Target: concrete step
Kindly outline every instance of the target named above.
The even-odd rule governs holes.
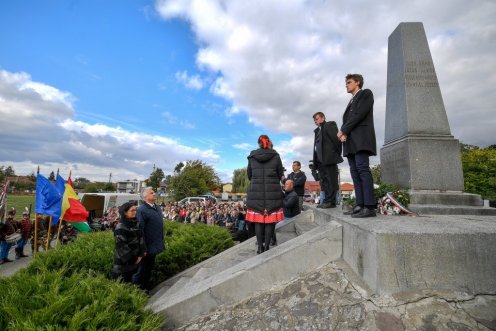
[[[319,226],[321,226],[320,225],[312,221],[307,221],[309,222],[299,222],[295,224],[295,231],[296,235],[301,235]]]
[[[192,281],[197,281],[200,276],[203,278],[213,275],[216,273],[256,255],[256,238],[252,238],[236,246],[198,264],[178,274],[155,287],[151,292],[154,296],[149,300],[153,301],[157,297],[164,294],[170,290],[172,294],[179,288],[186,286],[188,281],[195,277]],[[276,234],[279,246],[294,238],[298,235],[295,230],[295,221],[305,223],[314,221],[313,211],[309,210],[302,213],[296,218],[283,220],[276,225]],[[199,276],[194,277],[199,269],[204,269]],[[299,234],[304,233],[304,230],[300,230]],[[305,228],[310,230],[310,227]],[[176,282],[179,284],[175,286]]]
[[[425,215],[471,215],[492,216],[496,216],[496,208],[477,206],[451,205],[445,205],[423,204],[411,204],[407,207],[414,212],[422,216]]]
[[[149,305],[154,311],[166,314],[168,327],[176,327],[195,317],[216,309],[221,305],[234,303],[249,297],[258,292],[285,283],[298,276],[341,257],[342,243],[342,229],[340,224],[335,222],[329,222],[325,225],[318,227],[310,225],[313,213],[309,212],[288,221],[278,227],[277,233],[279,245],[260,255],[256,255],[255,238],[246,241],[206,261],[200,266],[196,266],[163,283],[150,300]],[[295,232],[298,227],[300,235]],[[301,222],[306,225],[295,225]],[[302,263],[294,263],[295,259]]]

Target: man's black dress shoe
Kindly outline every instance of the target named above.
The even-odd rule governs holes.
[[[343,215],[352,215],[356,214],[360,212],[362,208],[361,206],[357,205],[358,206],[353,206],[355,207],[351,210],[343,212]]]
[[[353,218],[363,218],[372,217],[376,217],[376,210],[374,209],[370,209],[366,207],[365,207],[361,209],[359,213],[350,215]]]
[[[326,203],[321,204],[319,208],[327,209],[330,208],[336,208],[336,204],[328,202]]]

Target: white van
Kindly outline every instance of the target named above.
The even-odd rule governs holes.
[[[206,197],[187,197],[179,201],[179,204],[183,204],[197,202],[206,203],[207,199]]]
[[[133,202],[137,204],[141,201],[140,194],[120,193],[80,193],[79,196],[81,202],[86,209],[89,213],[92,219],[101,219],[107,210],[112,207],[118,207],[127,202]]]

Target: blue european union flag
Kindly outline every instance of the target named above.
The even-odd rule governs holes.
[[[38,213],[47,215],[52,217],[57,220],[61,217],[62,203],[62,196],[58,190],[47,178],[43,176],[38,173],[36,183],[36,197],[35,212]]]

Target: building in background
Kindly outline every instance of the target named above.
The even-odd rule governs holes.
[[[137,180],[127,180],[125,181],[121,181],[116,183],[118,193],[139,193],[146,186],[145,181]]]

